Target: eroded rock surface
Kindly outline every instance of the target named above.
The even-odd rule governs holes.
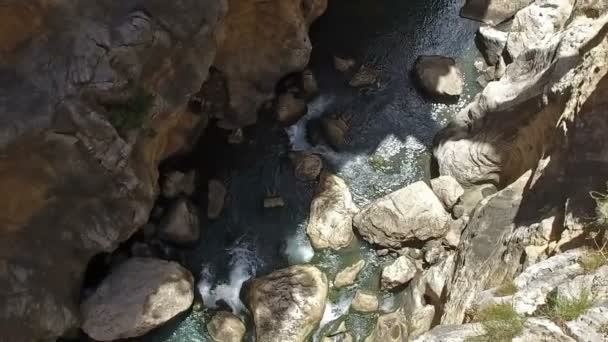
[[[272,342],[304,342],[317,326],[323,316],[328,290],[328,282],[326,277],[317,267],[306,265],[299,265],[276,271],[266,276],[252,280],[246,286],[247,293],[245,301],[252,314],[256,329],[256,340]]]
[[[91,296],[84,301],[81,306],[83,317],[82,330],[92,338],[99,341],[109,341],[140,336],[157,327],[190,307],[194,299],[193,284],[193,278],[191,273],[176,263],[150,258],[132,258],[117,267],[100,285]]]
[[[388,195],[372,203],[360,211],[354,218],[354,225],[364,239],[374,244],[386,247],[400,248],[405,242],[424,241],[429,239],[442,237],[446,233],[449,216],[443,205],[426,183],[418,182]]]
[[[349,188],[342,179],[334,175],[326,173],[322,175],[318,188],[317,193],[311,204],[310,215],[309,221],[307,227],[307,233],[311,241],[314,248],[318,249],[329,248],[337,250],[348,246],[354,240],[354,233],[352,227],[352,217],[358,210],[352,199]]]

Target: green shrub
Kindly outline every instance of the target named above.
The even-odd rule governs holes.
[[[117,130],[122,131],[137,129],[141,128],[145,122],[145,119],[153,104],[154,96],[139,88],[132,97],[124,103],[118,104],[114,104],[106,106],[107,113],[106,114],[108,120]]]
[[[484,335],[468,339],[468,341],[477,342],[505,342],[510,341],[517,336],[521,335],[524,329],[525,319],[516,312],[510,304],[497,304],[484,308],[476,313],[474,321],[479,322],[483,325],[485,331]]]
[[[592,250],[594,251],[588,251],[579,261],[579,263],[583,269],[586,274],[589,274],[594,272],[603,266],[608,264],[608,258],[604,255],[602,251],[598,251]]]
[[[561,325],[566,322],[577,319],[579,317],[587,311],[593,306],[593,299],[589,290],[586,289],[581,291],[579,297],[570,299],[562,296],[556,291],[549,295],[547,304],[542,313],[555,322]]]
[[[513,281],[507,281],[502,284],[495,290],[495,294],[499,297],[502,297],[509,296],[514,294],[519,290]]]

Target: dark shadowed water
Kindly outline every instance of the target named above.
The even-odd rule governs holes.
[[[361,258],[367,259],[370,265],[365,269],[357,286],[377,290],[378,270],[383,261],[366,245],[361,242],[341,253],[313,252],[304,230],[314,185],[296,180],[288,156],[290,149],[311,149],[305,138],[306,119],[339,113],[348,119],[351,127],[344,150],[337,153],[326,147],[312,148],[324,157],[327,167],[336,172],[350,184],[357,204],[361,206],[388,192],[429,177],[430,145],[434,134],[444,125],[452,114],[464,106],[478,90],[472,61],[477,55],[473,41],[477,24],[458,17],[461,0],[330,0],[329,10],[314,26],[311,33],[315,51],[311,64],[321,88],[320,95],[311,103],[307,118],[287,131],[263,120],[257,127],[246,130],[247,142],[240,146],[227,146],[219,151],[222,162],[221,177],[229,180],[229,199],[220,221],[203,222],[201,244],[182,253],[186,264],[194,273],[206,307],[214,307],[219,300],[247,319],[246,311],[239,299],[240,287],[245,280],[291,264],[312,262],[327,272],[331,280],[339,269]],[[467,86],[465,95],[456,103],[449,105],[431,103],[415,89],[410,72],[416,57],[423,54],[437,54],[455,57],[465,73]],[[170,324],[140,340],[169,342],[210,341],[204,327],[211,310],[185,314]],[[346,314],[355,289],[331,292],[322,326],[342,316],[359,340],[366,335],[377,316],[370,315]],[[333,69],[332,55],[355,58],[358,62],[376,68],[380,73],[380,86],[361,90],[348,87],[348,78]],[[287,202],[283,209],[264,209],[262,203],[267,194],[278,194]],[[394,300],[390,294],[384,294],[383,308],[390,311]]]

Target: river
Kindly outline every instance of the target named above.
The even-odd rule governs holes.
[[[262,118],[257,126],[245,130],[246,141],[243,145],[219,147],[198,165],[207,175],[220,177],[229,181],[229,198],[220,220],[202,222],[202,238],[199,246],[179,252],[185,264],[195,275],[206,309],[181,315],[170,323],[138,340],[162,342],[211,341],[205,330],[205,323],[216,304],[229,306],[252,326],[246,311],[239,299],[240,286],[250,277],[262,275],[287,265],[310,262],[325,271],[330,279],[342,268],[363,257],[369,263],[359,278],[358,287],[377,290],[380,266],[386,261],[361,241],[343,252],[313,251],[305,232],[305,225],[315,184],[296,181],[288,155],[290,150],[311,149],[324,157],[325,166],[344,178],[351,187],[357,205],[362,206],[387,193],[419,180],[430,178],[430,147],[434,134],[481,89],[477,86],[473,61],[478,55],[473,39],[478,24],[458,17],[461,0],[330,0],[329,11],[314,24],[311,33],[314,48],[311,66],[320,86],[320,95],[310,103],[307,117],[287,131]],[[417,55],[437,54],[455,57],[465,73],[466,91],[456,104],[432,104],[414,86],[410,72]],[[306,121],[321,116],[340,112],[348,118],[350,126],[346,147],[339,152],[323,147],[311,147],[305,139]],[[344,289],[340,291],[332,291],[321,326],[314,339],[336,319],[344,320],[358,340],[362,340],[373,325],[377,315],[347,313],[355,289]],[[333,68],[333,54],[354,59],[379,70],[381,78],[380,86],[362,90],[349,88],[347,79]],[[286,207],[277,209],[264,209],[262,203],[267,194],[281,195]],[[393,308],[394,298],[389,294],[383,294],[382,308],[387,311]]]

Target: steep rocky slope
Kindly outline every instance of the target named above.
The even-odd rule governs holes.
[[[84,270],[89,259],[97,253],[111,251],[146,222],[157,192],[158,164],[169,156],[185,151],[209,121],[208,107],[198,108],[211,85],[202,87],[202,94],[196,95],[208,76],[212,64],[227,79],[231,110],[226,109],[221,115],[237,112],[232,124],[241,125],[254,122],[256,110],[282,75],[304,68],[307,63],[311,47],[307,36],[308,26],[325,8],[325,1],[277,1],[255,2],[234,0],[126,1],[9,1],[0,5],[0,44],[1,48],[0,69],[0,187],[6,194],[0,202],[0,328],[5,341],[51,340],[77,327],[80,319],[78,303]]]

